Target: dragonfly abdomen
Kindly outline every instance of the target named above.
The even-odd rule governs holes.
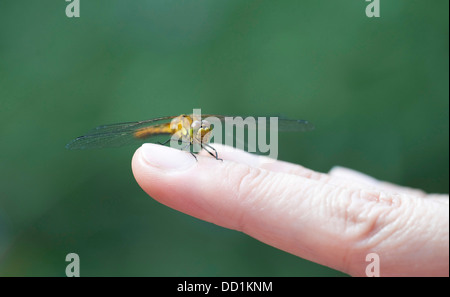
[[[134,133],[134,137],[140,139],[144,139],[153,136],[163,134],[172,134],[174,133],[173,129],[170,128],[170,122],[166,124],[146,127],[138,130]]]

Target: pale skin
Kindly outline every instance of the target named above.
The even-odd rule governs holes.
[[[200,219],[228,228],[243,232],[267,244],[305,259],[336,269],[353,276],[366,276],[366,255],[375,252],[380,258],[380,276],[449,276],[449,195],[427,194],[420,190],[408,188],[380,181],[353,170],[336,167],[326,174],[313,171],[302,166],[281,161],[273,161],[263,157],[219,145],[214,145],[223,161],[218,161],[204,152],[199,153],[197,161],[187,152],[153,144],[144,144],[134,155],[132,165],[134,176],[145,192],[158,201],[170,207]]]

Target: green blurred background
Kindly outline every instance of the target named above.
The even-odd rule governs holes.
[[[82,276],[338,276],[343,274],[273,248],[245,235],[198,220],[157,203],[141,190],[133,178],[130,163],[135,147],[86,151],[66,151],[64,144],[100,124],[146,119],[189,112],[194,108],[202,108],[202,112],[238,115],[279,115],[310,120],[317,128],[311,133],[281,135],[278,158],[324,172],[336,165],[346,166],[385,180],[434,192],[449,192],[449,29],[448,0],[381,0],[381,18],[369,18],[365,16],[366,1],[344,1],[146,0],[81,0],[81,17],[69,19],[65,14],[67,2],[50,0],[30,1],[0,0],[0,276],[65,276],[66,254],[74,252],[80,255]]]

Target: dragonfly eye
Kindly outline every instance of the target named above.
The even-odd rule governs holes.
[[[201,127],[205,129],[209,129],[211,126],[211,125],[208,121],[204,120],[202,120],[201,125]]]
[[[194,121],[191,126],[193,128],[191,129],[197,130],[201,128],[202,124],[200,121]]]

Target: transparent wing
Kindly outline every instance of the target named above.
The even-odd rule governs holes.
[[[256,138],[265,137],[269,138],[269,134],[276,132],[303,132],[313,130],[314,126],[309,122],[305,120],[300,120],[288,119],[280,117],[238,117],[218,115],[202,115],[203,118],[208,118],[210,124],[214,125],[214,128],[211,142],[218,143],[216,142],[222,143],[242,149],[254,152],[258,151],[258,147]],[[277,123],[276,129],[271,120],[276,119]],[[221,129],[217,127],[217,123],[220,123]],[[230,118],[231,122],[226,119]]]
[[[286,132],[304,132],[309,131],[314,129],[314,125],[308,121],[304,120],[296,120],[278,118],[278,127],[279,131]]]
[[[78,137],[67,144],[66,148],[71,150],[80,149],[105,148],[108,147],[118,147],[133,144],[141,144],[150,140],[157,141],[166,140],[168,133],[156,133],[159,130],[164,130],[170,120],[177,116],[168,116],[170,117],[165,117],[144,121],[121,123],[99,126],[93,129],[85,135]],[[151,126],[155,128],[155,133],[143,139],[144,138],[136,138],[134,135],[137,130]],[[158,129],[159,126],[162,129]],[[165,137],[160,137],[165,135]]]
[[[304,132],[309,131],[314,129],[314,125],[308,121],[304,120],[287,119],[280,117],[254,117],[256,121],[256,128],[262,122],[258,119],[265,118],[265,123],[267,130],[270,130],[270,118],[278,118],[278,131],[283,132]],[[221,122],[225,122],[225,118],[229,117],[236,118],[235,116],[211,115],[202,115],[203,118],[210,117],[217,117]],[[245,121],[246,117],[241,117],[245,120],[243,122],[237,121],[233,121],[238,127],[243,126],[248,127]]]
[[[105,133],[110,132],[129,131],[134,129],[138,129],[154,125],[157,125],[162,123],[166,123],[178,116],[168,116],[164,117],[156,118],[152,119],[143,121],[128,122],[111,124],[98,126],[87,133],[86,135],[93,134]]]

